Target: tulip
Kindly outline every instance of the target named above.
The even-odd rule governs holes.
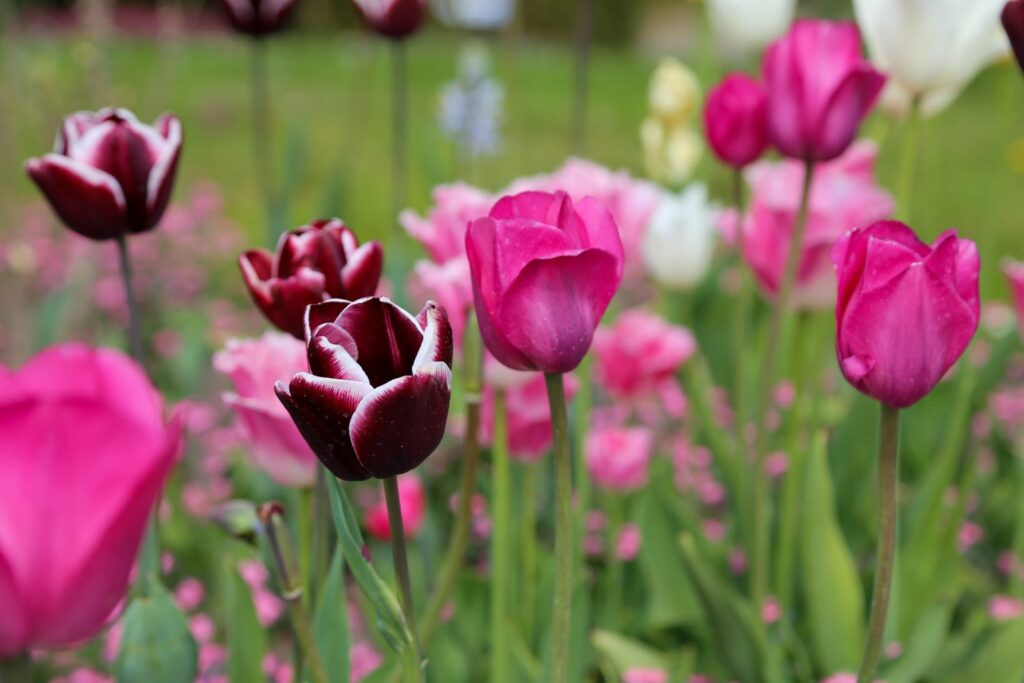
[[[223,394],[223,400],[237,415],[243,436],[249,447],[247,451],[255,464],[277,482],[286,486],[309,487],[315,482],[317,460],[274,393],[275,381],[290,379],[293,375],[306,369],[306,348],[304,344],[288,335],[268,331],[261,339],[231,340],[213,358],[214,369],[232,379],[236,392]]]
[[[417,536],[422,528],[426,517],[426,498],[424,488],[420,478],[413,474],[407,474],[398,478],[398,493],[400,498],[404,532],[406,539],[411,539]],[[385,500],[381,497],[366,511],[364,522],[367,531],[374,537],[383,541],[391,540],[391,529]]]
[[[233,28],[239,32],[254,37],[261,37],[278,32],[286,26],[299,0],[219,0]]]
[[[174,183],[182,141],[180,120],[168,113],[159,117],[152,127],[141,123],[126,109],[107,109],[96,112],[78,112],[66,118],[57,136],[54,152],[26,162],[26,170],[64,224],[73,231],[94,240],[118,239],[129,233],[139,233],[155,228],[166,209]]]
[[[676,58],[663,58],[655,69],[651,77],[648,89],[648,100],[649,112],[667,127],[690,123],[699,111],[702,95],[701,86],[694,72]]]
[[[649,115],[642,124],[640,134],[645,156],[645,164],[648,174],[657,181],[678,185],[687,180],[700,159],[702,148],[700,137],[694,129],[693,122],[700,107],[702,92],[695,74],[678,60],[667,58],[661,61],[652,75],[648,91]]]
[[[838,278],[836,349],[841,370],[848,381],[860,391],[893,408],[906,408],[927,395],[966,349],[979,324],[979,299],[978,288],[979,256],[974,242],[958,238],[955,231],[944,232],[931,247],[919,241],[909,226],[893,221],[884,221],[847,233],[838,241],[832,252]]]
[[[119,602],[123,599],[149,517],[179,452],[180,426],[176,419],[166,422],[161,398],[138,365],[118,352],[90,348],[81,344],[68,344],[44,350],[16,372],[0,368],[0,430],[4,441],[0,453],[0,619],[0,660],[34,649],[71,646],[95,635],[108,621]]]
[[[767,126],[767,94],[760,83],[745,74],[730,74],[709,93],[704,113],[705,128],[709,144],[721,161],[736,168],[744,167],[760,158],[769,145]]]
[[[354,299],[372,296],[376,291],[382,270],[383,253],[380,244],[374,241],[359,245],[353,232],[339,218],[314,222],[280,236],[275,255],[265,250],[250,250],[238,258],[242,276],[253,300],[269,321],[280,329],[300,339],[304,339],[304,315],[307,306],[332,298]]]
[[[717,239],[716,219],[718,214],[718,207],[709,201],[707,187],[702,183],[693,183],[678,195],[667,192],[663,192],[657,208],[652,217],[643,244],[643,254],[647,268],[654,279],[664,287],[675,290],[688,290],[698,285],[705,277],[711,265]]]
[[[1019,66],[1024,70],[1024,0],[1010,0],[1003,8],[1001,15],[1001,22],[1008,38]]]
[[[841,155],[853,141],[861,121],[870,110],[885,83],[885,78],[862,57],[859,32],[853,23],[806,19],[797,21],[787,34],[768,48],[763,63],[763,77],[768,96],[768,131],[773,144],[782,154],[808,162],[828,161]]]
[[[889,76],[881,105],[898,114],[908,113],[915,101],[920,102],[922,114],[935,114],[947,106],[984,66],[1008,52],[1007,38],[1000,29],[999,16],[1006,0],[932,0],[926,3],[915,0],[854,0],[854,11],[873,63]]]
[[[585,445],[584,454],[589,472],[597,485],[609,491],[624,492],[634,491],[642,488],[647,484],[649,463],[653,445],[653,435],[649,430],[642,428],[629,428],[609,427],[593,430],[588,434]]]
[[[436,449],[445,431],[451,392],[452,337],[445,310],[430,301],[416,318],[385,298],[365,298],[352,302],[334,299],[310,306],[306,313],[305,328],[310,372],[297,373],[288,383],[276,382],[275,392],[318,459],[338,478],[351,481],[373,478],[389,479],[415,468]]]
[[[422,245],[435,263],[442,264],[465,256],[465,237],[468,224],[474,219],[487,213],[495,201],[488,193],[464,183],[436,186],[432,193],[434,206],[426,216],[422,217],[410,210],[403,211],[400,216],[400,222],[407,232]]]
[[[553,375],[574,370],[589,349],[594,331],[616,291],[623,275],[623,249],[616,224],[608,210],[593,198],[584,198],[576,207],[566,193],[525,192],[500,199],[487,216],[472,221],[466,237],[477,316],[485,346],[502,364],[517,370],[539,370]]]
[[[1016,310],[1020,329],[1024,331],[1024,263],[1015,261],[1007,260],[1003,266],[1003,271],[1006,277],[1010,287],[1013,304]]]
[[[416,31],[421,25],[426,13],[426,0],[352,0],[363,17],[368,26],[378,33],[391,39],[399,40],[407,37]]]
[[[783,35],[789,27],[795,12],[796,0],[709,0],[708,5],[711,26],[714,32],[718,43],[726,48],[745,53],[757,53],[772,41]]]

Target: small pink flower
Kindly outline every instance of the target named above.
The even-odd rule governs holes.
[[[903,652],[903,647],[901,643],[897,641],[891,641],[885,645],[885,656],[889,659],[895,659],[901,656]]]
[[[983,539],[984,535],[984,530],[978,524],[968,521],[963,523],[959,531],[957,541],[957,545],[960,552],[966,552]]]
[[[1018,618],[1024,614],[1024,602],[1008,595],[996,595],[991,598],[988,603],[988,611],[990,616],[997,621],[1004,621]]]
[[[669,679],[667,672],[661,669],[653,668],[630,668],[625,671],[623,675],[623,683],[668,683]]]
[[[709,518],[702,521],[702,527],[704,534],[708,540],[715,542],[720,542],[724,539],[726,530],[723,522],[717,519]]]
[[[640,530],[638,526],[634,524],[624,524],[619,531],[618,537],[616,541],[616,556],[621,560],[625,562],[631,562],[636,558],[641,548],[642,538]]]
[[[505,389],[505,400],[509,454],[514,459],[530,462],[538,460],[550,450],[552,442],[552,431],[545,379],[541,375],[534,373],[514,373],[526,381]],[[481,410],[480,441],[484,444],[491,444],[493,440],[494,418],[494,384],[487,384]],[[563,377],[567,404],[571,404],[580,384],[572,374]]]
[[[188,625],[193,638],[200,644],[212,643],[216,629],[215,625],[211,617],[206,614],[197,614],[189,618]]]
[[[788,471],[789,463],[789,459],[787,454],[783,452],[774,452],[767,456],[764,463],[765,471],[770,478],[776,479],[782,477]]]
[[[205,596],[205,590],[203,584],[197,579],[193,577],[187,577],[180,582],[175,591],[175,598],[179,608],[186,612],[190,612],[197,608],[203,600]]]
[[[741,548],[734,548],[729,555],[729,566],[732,573],[737,576],[745,574],[748,567],[748,561],[746,553]]]
[[[652,453],[653,435],[649,430],[642,428],[620,428],[613,427],[593,430],[587,436],[584,450],[587,467],[596,484],[601,487],[613,491],[630,491],[642,488],[647,484],[649,463]]]
[[[383,656],[374,648],[372,644],[366,641],[358,641],[351,646],[350,651],[350,655],[351,677],[352,683],[359,683],[379,668],[383,664],[384,660]]]
[[[401,475],[398,479],[398,490],[402,513],[402,520],[406,539],[414,538],[419,534],[426,517],[426,501],[424,489],[420,479],[416,474],[409,474]],[[364,522],[368,532],[377,539],[388,541],[391,533],[386,503],[382,495],[377,501],[366,513]]]
[[[780,605],[774,596],[767,596],[762,604],[761,617],[763,622],[770,625],[775,623],[782,617],[782,610]]]

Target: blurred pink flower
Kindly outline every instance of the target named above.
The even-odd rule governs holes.
[[[669,679],[667,672],[661,669],[653,668],[630,668],[625,671],[623,675],[623,683],[668,683]]]
[[[642,542],[642,536],[639,528],[636,524],[627,523],[620,528],[616,542],[616,556],[621,560],[627,562],[633,561],[639,553]]]
[[[1011,596],[1005,595],[996,595],[991,597],[988,603],[988,611],[990,616],[997,621],[1004,621],[1018,618],[1024,614],[1024,602]]]
[[[422,217],[410,210],[403,211],[399,219],[402,225],[411,236],[423,245],[431,259],[438,264],[444,264],[452,260],[465,259],[465,234],[470,221],[488,214],[496,198],[480,189],[463,183],[435,186],[432,195],[434,204],[426,216]]]
[[[258,560],[246,559],[238,563],[239,574],[249,587],[251,592],[258,620],[265,627],[271,625],[279,619],[283,612],[284,607],[281,599],[268,589],[269,573],[265,566]]]
[[[650,430],[643,428],[606,427],[591,430],[586,439],[584,449],[584,455],[588,469],[597,486],[607,490],[623,492],[640,489],[646,485],[653,444],[653,435]]]
[[[203,600],[205,596],[205,589],[201,581],[194,577],[185,577],[178,585],[175,591],[175,598],[179,608],[186,612],[190,612],[196,609]]]
[[[351,646],[350,653],[351,679],[352,683],[359,683],[375,671],[383,664],[384,660],[383,656],[376,650],[372,644],[367,641],[358,641]]]
[[[981,541],[984,536],[984,531],[982,527],[975,523],[970,521],[965,521],[958,532],[957,543],[958,549],[962,552],[966,552],[976,544]]]
[[[189,618],[188,625],[193,638],[200,644],[204,644],[212,642],[216,631],[214,622],[210,616],[206,614],[197,614]]]
[[[761,611],[761,618],[763,622],[770,625],[775,623],[782,617],[782,609],[777,599],[773,596],[767,596],[764,600]]]
[[[465,330],[469,314],[473,308],[473,296],[468,259],[459,257],[439,265],[431,261],[423,260],[416,263],[408,285],[409,292],[413,300],[418,301],[432,300],[441,305],[447,312],[456,351],[461,350]]]
[[[538,373],[516,373],[525,382],[505,390],[505,400],[510,457],[525,461],[536,461],[549,451],[552,441],[550,413],[544,377]],[[481,412],[480,439],[482,444],[489,445],[493,442],[494,419],[494,388],[492,382],[486,385]],[[580,385],[573,375],[566,374],[564,378],[566,401],[570,404]]]
[[[407,539],[414,538],[419,534],[426,517],[426,500],[423,485],[419,477],[411,472],[398,477],[398,491],[401,504],[404,534]],[[390,539],[391,529],[386,504],[382,492],[380,497],[365,513],[364,525],[369,533],[376,538],[386,541]]]

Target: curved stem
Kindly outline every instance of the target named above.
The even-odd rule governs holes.
[[[421,648],[417,634],[413,597],[407,557],[404,526],[401,509],[401,504],[396,476],[382,480],[388,513],[394,568],[400,594],[400,601],[403,613],[412,637],[413,656],[408,660],[407,667],[416,666],[415,677],[407,671],[410,680],[420,680],[419,669]]]
[[[494,408],[493,471],[492,500],[493,524],[491,540],[491,552],[492,574],[490,590],[490,628],[492,655],[490,677],[491,683],[507,683],[510,679],[510,638],[507,632],[509,625],[509,597],[511,577],[511,469],[508,451],[507,417],[504,392],[499,390],[495,392]]]
[[[128,312],[128,326],[127,330],[128,346],[131,356],[137,361],[141,363],[143,359],[143,352],[141,330],[137,302],[134,289],[131,263],[126,236],[122,234],[117,239],[121,275],[125,293]]]
[[[879,425],[879,487],[880,509],[879,513],[877,563],[866,647],[857,683],[870,683],[874,679],[883,643],[891,590],[894,566],[897,518],[896,492],[898,481],[898,460],[900,415],[897,409],[882,404]]]
[[[552,632],[552,673],[549,683],[568,683],[569,675],[573,577],[573,530],[571,509],[572,501],[572,470],[563,378],[561,374],[545,374],[553,432],[553,448],[555,496],[555,581]]]

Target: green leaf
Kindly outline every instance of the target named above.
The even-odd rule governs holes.
[[[853,557],[847,546],[836,517],[833,488],[827,460],[825,433],[819,432],[815,436],[810,457],[806,463],[801,550],[802,589],[807,612],[812,649],[820,668],[826,671],[856,670],[863,650],[864,595]]]
[[[262,664],[267,648],[267,634],[259,622],[250,590],[239,574],[232,559],[225,564],[225,589],[224,594],[226,614],[227,676],[230,683],[247,683],[263,680]]]
[[[350,638],[347,605],[345,595],[343,565],[344,561],[341,552],[337,550],[334,556],[319,593],[319,597],[313,620],[313,628],[314,638],[330,683],[350,683],[350,667],[349,660]]]
[[[647,594],[647,621],[654,628],[686,624],[695,624],[699,619],[697,595],[688,576],[675,540],[676,531],[668,512],[659,502],[658,495],[645,495],[640,498],[637,519],[644,540],[638,558],[639,567],[643,575]]]
[[[967,657],[954,671],[944,676],[938,676],[933,679],[939,683],[1020,683],[1024,676],[1024,620],[1018,619],[995,627],[981,636],[981,641],[977,647],[971,648]]]
[[[623,635],[605,630],[595,630],[591,636],[594,647],[600,655],[608,660],[620,676],[632,668],[647,668],[658,669],[668,672],[669,662],[667,657],[650,646]]]
[[[378,626],[382,635],[392,649],[400,653],[412,646],[412,638],[395,595],[362,554],[363,539],[354,513],[337,479],[330,477],[331,509],[337,532],[340,548],[345,560],[358,584],[376,611]]]
[[[889,683],[914,683],[920,681],[944,646],[949,629],[952,613],[951,608],[945,604],[931,608],[916,625],[899,658],[890,665],[882,668],[879,678]]]
[[[115,669],[116,680],[120,683],[192,683],[197,675],[197,646],[190,633],[186,619],[160,582],[153,578],[147,578],[146,597],[138,597],[132,601],[125,613],[123,621],[123,633]]]

